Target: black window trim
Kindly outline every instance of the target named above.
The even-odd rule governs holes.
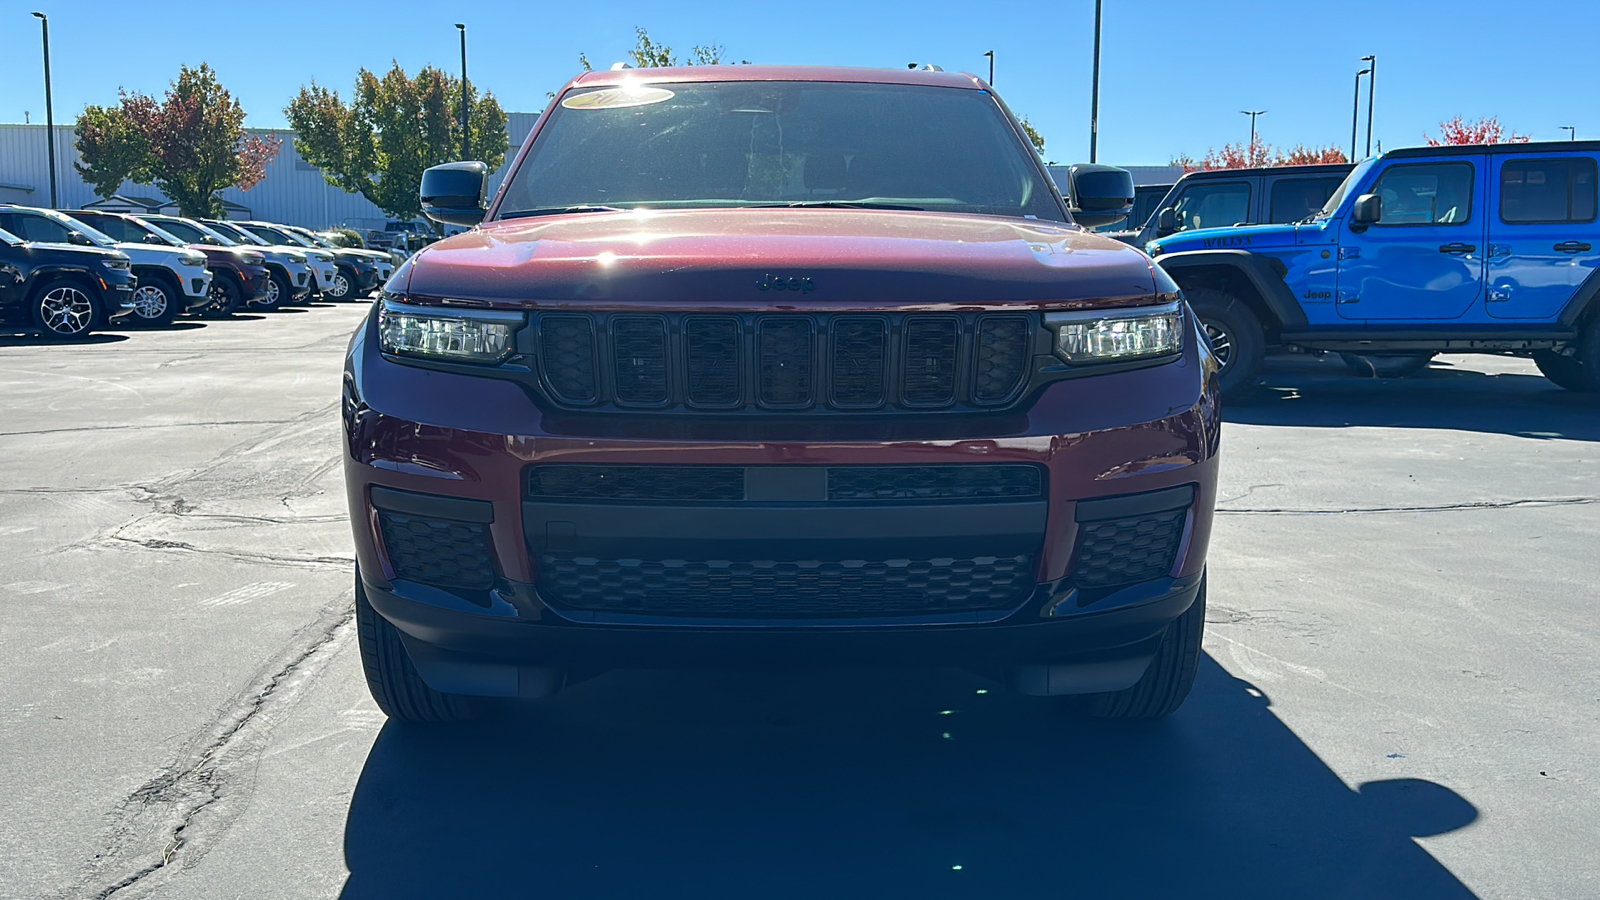
[[[1379,170],[1367,194],[1375,193],[1385,175],[1391,171],[1403,168],[1416,168],[1432,166],[1466,166],[1471,174],[1471,180],[1469,186],[1467,218],[1459,222],[1396,223],[1386,224],[1381,219],[1371,224],[1375,227],[1400,228],[1431,227],[1453,227],[1471,224],[1474,210],[1476,186],[1476,166],[1470,160],[1425,160],[1392,164]]]
[[[1568,156],[1538,157],[1509,157],[1503,160],[1499,172],[1497,213],[1501,224],[1511,226],[1549,224],[1582,224],[1595,222],[1600,216],[1600,166],[1592,156],[1577,154]],[[1519,220],[1507,220],[1504,215],[1505,187],[1504,177],[1506,166],[1516,163],[1537,163],[1542,162],[1568,162],[1567,205],[1567,217],[1559,219]],[[1574,186],[1575,168],[1569,164],[1575,161],[1587,163],[1595,177],[1592,183],[1596,191],[1595,213],[1586,219],[1575,219],[1571,217],[1574,198]]]
[[[1255,181],[1248,177],[1200,181],[1187,186],[1170,204],[1160,203],[1154,213],[1159,214],[1160,210],[1169,206],[1176,210],[1178,204],[1189,192],[1231,185],[1244,185],[1246,189],[1246,214],[1248,218],[1260,218],[1255,215],[1254,198]],[[1215,227],[1233,227],[1238,223],[1230,223],[1226,225],[1208,226],[1198,229],[1180,228],[1179,231],[1194,230],[1203,230]]]

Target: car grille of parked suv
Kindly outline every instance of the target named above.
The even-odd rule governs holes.
[[[1032,318],[1015,314],[614,314],[549,312],[535,315],[540,381],[545,394],[560,406],[702,411],[746,410],[839,411],[980,409],[1004,407],[1016,400],[1026,384],[1032,353]]]

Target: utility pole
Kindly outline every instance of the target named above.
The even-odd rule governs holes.
[[[1359,91],[1361,76],[1369,74],[1369,69],[1361,69],[1356,73],[1352,114],[1352,134],[1350,160],[1353,164],[1356,160],[1359,120]]]
[[[1367,70],[1369,74],[1369,85],[1367,119],[1366,158],[1371,156],[1373,136],[1372,132],[1373,120],[1373,98],[1375,89],[1376,55],[1362,56],[1361,61],[1369,64]]]
[[[461,97],[462,111],[461,116],[462,138],[462,156],[463,160],[471,159],[470,146],[470,117],[468,104],[467,58],[465,28],[464,23],[455,23],[460,33],[462,80],[462,92]]]
[[[1097,160],[1098,119],[1101,46],[1103,0],[1095,0],[1095,12],[1091,114],[1091,133],[1089,162],[1094,164]]]
[[[42,28],[47,130],[47,150],[49,157],[49,165],[51,206],[52,210],[58,206],[57,178],[53,120],[53,106],[51,96],[51,85],[48,19],[44,13],[38,11],[31,13],[41,20]]]
[[[1250,140],[1246,150],[1246,156],[1247,162],[1251,165],[1255,165],[1254,153],[1256,138],[1256,120],[1258,116],[1267,112],[1267,110],[1242,110],[1241,113],[1250,116],[1251,122],[1251,129]]]
[[[988,82],[991,87],[994,83],[995,51],[991,50],[982,55],[988,57],[989,63],[989,77]]]

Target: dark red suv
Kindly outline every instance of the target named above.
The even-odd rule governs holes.
[[[484,166],[458,162],[423,175],[423,206],[435,220],[474,228],[419,252],[397,272],[349,348],[343,395],[348,495],[357,547],[357,616],[368,683],[380,707],[403,720],[470,716],[476,696],[536,698],[605,669],[776,663],[957,665],[1000,676],[1025,693],[1079,695],[1091,716],[1152,717],[1171,713],[1190,692],[1200,649],[1219,434],[1215,363],[1175,285],[1140,252],[1079,227],[1113,221],[1131,205],[1132,182],[1122,170],[1076,166],[1064,197],[1004,105],[981,80],[942,72],[737,66],[588,73],[564,87],[525,144],[501,190],[486,206]]]

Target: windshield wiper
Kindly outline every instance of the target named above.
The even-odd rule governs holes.
[[[618,212],[629,211],[624,208],[604,205],[573,205],[569,206],[538,208],[501,213],[497,218],[505,219],[588,212]]]
[[[924,207],[902,204],[886,203],[869,201],[827,200],[807,200],[773,204],[761,204],[754,208],[831,208],[870,209],[916,211],[925,211]]]

